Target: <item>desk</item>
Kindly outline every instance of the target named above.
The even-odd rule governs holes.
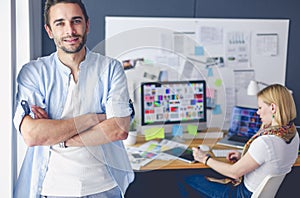
[[[196,163],[190,164],[186,162],[184,162],[180,160],[167,161],[159,160],[153,160],[153,161],[142,167],[141,166],[141,171],[157,170],[160,169],[158,170],[186,169],[209,168],[208,167],[201,163]],[[198,147],[198,145],[202,143],[203,139],[196,139],[188,141],[187,141],[190,148],[193,147]],[[231,149],[231,147],[218,145],[213,145],[213,149]],[[300,158],[299,155],[294,165],[295,166],[300,166]],[[137,143],[137,145],[139,145],[143,143],[142,137],[139,137]],[[228,161],[224,158],[215,158],[219,160],[225,162]],[[233,150],[238,148],[236,148],[232,147]],[[214,142],[216,142],[215,139]]]
[[[178,181],[180,181],[182,177],[189,175],[199,174],[216,177],[220,177],[220,175],[208,167],[201,163],[197,163],[191,164],[178,160],[176,160],[169,162],[158,160],[154,160],[145,166],[139,171],[135,171],[135,178],[134,182],[130,185],[125,195],[125,198],[154,198],[164,198],[168,197],[177,198],[181,198],[178,191],[179,186]],[[299,195],[298,188],[299,179],[300,171],[300,159],[299,156],[293,168],[291,173],[288,174],[280,187],[276,197],[277,198],[295,197],[295,195]],[[200,139],[191,141],[190,147],[196,147],[204,141]],[[217,145],[212,148],[222,148],[226,149],[231,148],[223,146]],[[143,140],[139,138],[137,144],[142,144]],[[223,158],[217,158],[223,161],[226,160]]]

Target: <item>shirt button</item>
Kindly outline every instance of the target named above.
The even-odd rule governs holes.
[[[38,191],[41,192],[42,190],[41,186],[40,188],[39,186]]]

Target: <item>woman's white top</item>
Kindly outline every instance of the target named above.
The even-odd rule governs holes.
[[[260,166],[256,169],[248,174],[244,175],[244,183],[248,190],[254,192],[262,180],[268,175],[272,175],[285,174],[289,173],[298,156],[299,144],[299,136],[297,132],[291,143],[287,144],[283,139],[277,136],[273,135],[264,135],[259,137],[252,142],[250,146],[248,151],[251,156]]]

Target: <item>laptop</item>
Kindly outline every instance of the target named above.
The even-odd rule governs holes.
[[[234,147],[242,149],[248,140],[260,129],[261,125],[262,124],[258,114],[257,113],[257,109],[253,108],[244,107],[238,106],[234,106],[232,110],[232,113],[228,133],[224,138],[217,142],[217,144],[222,145]]]

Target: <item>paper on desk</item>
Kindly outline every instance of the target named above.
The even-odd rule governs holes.
[[[159,142],[154,140],[147,142],[138,147],[139,150],[151,152],[159,153],[165,150],[166,150],[177,147],[187,148],[188,146],[184,144],[170,140],[164,139]]]
[[[164,139],[162,140],[161,140],[159,144],[161,145],[161,152],[165,150],[166,150],[177,147],[188,148],[188,146],[184,144],[177,142],[165,139]]]
[[[177,158],[160,152],[176,147],[180,147],[187,148],[188,146],[184,144],[169,140],[164,139],[159,142],[154,140],[150,141],[147,142],[138,147],[126,147],[127,152],[131,165],[134,170],[140,170],[140,168],[150,162],[154,159],[167,160],[173,160]]]
[[[136,170],[140,170],[141,167],[147,164],[157,157],[157,153],[140,150],[139,148],[133,147],[127,147],[126,150],[127,150],[127,154],[131,164],[132,168],[132,169]]]
[[[160,160],[167,161],[174,160],[175,160],[179,157],[174,156],[164,153],[159,153],[155,159]]]
[[[152,140],[152,141],[147,142],[138,147],[139,150],[147,151],[149,152],[153,152],[157,153],[160,152],[161,148],[161,146],[158,141],[156,141]]]

